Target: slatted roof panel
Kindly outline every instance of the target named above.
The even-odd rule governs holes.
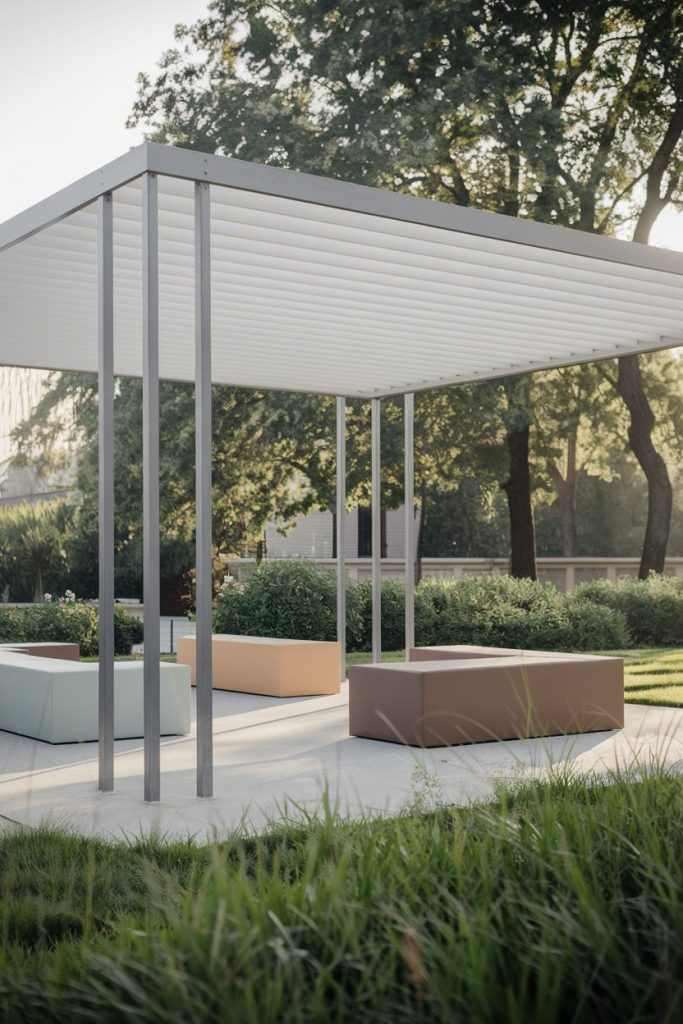
[[[142,363],[141,171],[159,172],[160,369],[163,377],[192,381],[194,374],[194,178],[211,181],[213,376],[216,383],[368,397],[485,378],[683,344],[683,255],[316,178],[148,144],[107,168],[0,227],[0,363],[60,369],[97,370],[97,193],[114,189],[114,240],[115,372],[140,376]]]

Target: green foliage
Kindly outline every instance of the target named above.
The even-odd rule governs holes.
[[[9,588],[9,594],[13,600],[29,600],[42,601],[45,591],[61,580],[65,565],[64,545],[70,527],[71,509],[64,501],[42,501],[34,503],[23,502],[0,509],[0,581]]]
[[[336,637],[336,584],[334,575],[305,560],[261,561],[243,584],[230,582],[222,588],[217,601],[213,619],[214,632],[313,640],[328,640]]]
[[[592,650],[629,646],[629,638],[623,614],[559,593],[553,585],[501,576],[480,576],[460,580],[424,579],[416,589],[415,608],[416,641],[419,645],[484,644],[546,650]],[[222,588],[217,600],[213,623],[215,632],[333,641],[336,637],[336,585],[334,575],[310,562],[297,560],[263,561],[242,584],[230,583]],[[350,651],[370,650],[372,634],[371,580],[362,580],[347,586],[347,646]],[[399,650],[404,644],[404,594],[402,581],[387,579],[382,581],[382,643],[384,650]]]
[[[680,645],[683,641],[683,579],[658,575],[653,573],[645,580],[623,578],[614,585],[603,580],[580,585],[576,590],[577,598],[610,609],[626,618],[633,643],[639,646],[656,645]]]
[[[372,580],[366,579],[348,586],[347,643],[349,651],[371,650],[372,641]],[[392,579],[383,579],[381,590],[382,630],[382,645],[385,650],[397,650],[403,648],[405,641],[405,632],[404,611],[405,605],[403,581]]]
[[[121,606],[116,606],[114,610],[114,636],[115,654],[120,655],[130,654],[134,645],[142,644],[144,637],[144,626],[141,619],[128,613]]]
[[[388,0],[384,3],[350,2],[336,5],[290,0],[268,5],[249,0],[221,0],[193,25],[178,26],[175,47],[163,55],[157,72],[139,77],[139,91],[129,124],[150,129],[155,140],[383,187],[458,204],[604,234],[632,232],[643,243],[662,208],[681,200],[681,55],[683,22],[679,3],[511,3],[500,0]],[[513,382],[490,382],[425,400],[446,409],[426,417],[434,427],[417,459],[425,487],[449,487],[457,490],[465,472],[487,481],[490,493],[508,481],[510,470],[503,436],[533,423],[532,467],[539,471],[536,494],[546,502],[552,493],[562,515],[562,549],[572,555],[578,541],[573,505],[575,472],[583,466],[599,467],[603,455],[627,434],[623,416],[627,396],[612,369],[603,367],[543,374],[538,389],[524,376]],[[674,384],[655,369],[628,404],[673,425],[680,423],[681,395],[678,360],[672,360]],[[525,504],[511,505],[510,543],[516,567],[520,548],[528,566],[532,539]],[[667,489],[653,485],[653,471],[641,454],[651,484],[651,524],[666,520]],[[658,427],[654,441],[669,454],[678,446],[674,429]],[[631,422],[632,438],[648,436],[647,424]],[[660,565],[651,544],[646,564]],[[522,458],[516,476],[528,487]]]
[[[0,608],[0,643],[13,643],[66,642],[79,644],[81,657],[90,657],[98,654],[98,622],[97,611],[94,606],[76,601],[49,601],[28,607],[10,608]],[[118,606],[115,610],[114,625],[115,654],[120,655],[130,654],[134,644],[142,643],[143,627],[140,621]]]
[[[499,791],[496,803],[464,808],[439,807],[439,779],[416,775],[414,807],[394,819],[349,822],[332,814],[274,823],[265,835],[232,837],[207,847],[151,838],[106,843],[46,829],[0,836],[0,1003],[5,1024],[100,1021],[104,1024],[206,1024],[223,1021],[251,1024],[314,1024],[331,1020],[404,1023],[453,1021],[645,1024],[679,1020],[683,1009],[683,904],[683,780],[656,770],[637,781],[625,776],[579,779],[561,767],[551,780]]]
[[[615,614],[561,594],[551,583],[543,585],[527,579],[520,580],[501,575],[472,577],[459,580],[425,579],[417,587],[415,610],[416,642],[421,645],[475,644],[545,650],[591,650],[602,648],[627,646],[629,641],[625,620],[619,613]]]

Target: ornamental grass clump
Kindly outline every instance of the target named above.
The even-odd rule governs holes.
[[[241,835],[207,846],[149,838],[109,844],[48,830],[3,835],[0,839],[0,1013],[4,1023],[61,1021],[127,1024],[242,1022],[246,1024],[292,1024],[358,1020],[388,1024],[465,1021],[546,1024],[655,1024],[680,1020],[683,1013],[683,780],[654,767],[641,777],[578,778],[561,766],[550,780],[499,790],[494,803],[464,808],[440,806],[426,814],[420,801],[396,819],[349,821],[330,811],[274,823],[264,835]]]

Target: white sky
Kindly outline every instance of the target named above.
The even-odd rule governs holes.
[[[2,143],[0,166],[0,224],[11,216],[142,142],[142,131],[124,129],[137,92],[136,77],[139,71],[153,72],[162,52],[172,46],[174,26],[179,22],[191,23],[207,12],[208,0],[0,0],[0,136]]]
[[[136,95],[136,76],[139,71],[153,72],[163,51],[173,45],[173,28],[178,22],[191,23],[206,12],[209,0],[0,0],[0,137],[3,141],[0,163],[0,222],[142,142],[141,130],[126,130],[124,125]],[[683,216],[669,209],[660,217],[652,236],[653,243],[683,250]]]

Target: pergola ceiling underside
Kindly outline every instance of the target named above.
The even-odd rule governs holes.
[[[211,189],[213,380],[229,384],[368,397],[461,381],[469,381],[683,343],[683,289],[680,275],[252,192],[214,185]],[[97,209],[91,205],[0,253],[0,363],[61,369],[97,370]],[[194,186],[190,180],[159,178],[160,365],[162,377],[191,381],[194,376]],[[114,191],[114,240],[115,372],[140,376],[142,364],[141,182],[135,181]]]

